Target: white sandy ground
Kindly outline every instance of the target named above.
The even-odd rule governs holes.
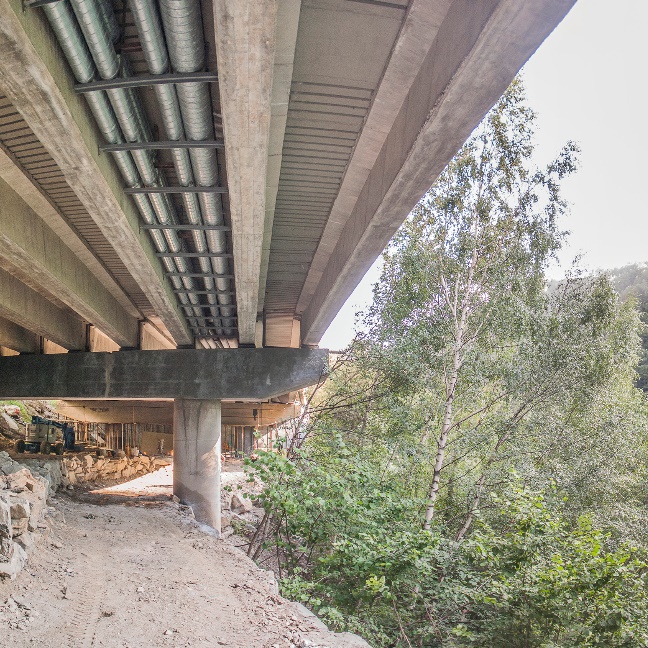
[[[208,533],[169,499],[172,471],[170,467],[96,494],[63,494],[52,501],[50,527],[15,581],[0,581],[0,647],[85,648],[95,647],[123,648],[227,646],[241,648],[282,648],[312,646],[331,648],[368,646],[349,635],[336,635],[324,630],[319,622],[277,595],[273,575],[260,569],[241,551]],[[242,473],[224,473],[223,482],[240,479]],[[147,496],[144,500],[134,497],[135,492]]]

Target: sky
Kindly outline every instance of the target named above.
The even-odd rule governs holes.
[[[549,270],[550,277],[559,279],[578,255],[582,267],[591,270],[614,268],[630,263],[648,261],[648,209],[645,195],[648,184],[648,132],[646,128],[648,45],[646,26],[648,22],[648,2],[640,0],[579,0],[568,15],[526,64],[523,74],[529,104],[537,113],[536,161],[539,165],[550,161],[570,139],[581,147],[580,170],[563,184],[563,194],[570,204],[570,212],[560,225],[571,233],[556,263]],[[344,348],[353,338],[355,314],[370,305],[372,285],[379,279],[380,263],[379,259],[367,273],[323,336],[320,346],[336,350]]]

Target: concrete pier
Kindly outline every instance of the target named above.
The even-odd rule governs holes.
[[[220,532],[221,528],[220,517],[221,511],[220,498],[221,404],[220,400],[175,399],[174,404],[174,454],[173,491],[182,503],[192,507],[196,520],[213,527]]]
[[[253,453],[254,449],[254,427],[250,426],[244,426],[243,445],[243,450],[245,455],[248,456]]]

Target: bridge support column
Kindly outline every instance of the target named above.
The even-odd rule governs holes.
[[[254,428],[250,426],[244,426],[243,445],[243,450],[245,455],[248,456],[253,453],[254,449]]]
[[[221,400],[175,399],[174,404],[174,450],[173,491],[182,503],[192,507],[196,520],[213,527],[220,532],[221,528],[220,519],[221,510],[220,495],[221,415]]]

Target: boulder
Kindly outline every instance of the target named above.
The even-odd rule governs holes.
[[[6,429],[11,432],[18,432],[19,426],[15,420],[7,412],[3,411],[0,412],[0,416],[2,420],[1,423],[2,427]]]
[[[18,544],[12,541],[10,549],[5,561],[2,561],[0,556],[0,577],[14,579],[16,575],[24,566],[26,559],[26,554],[23,548]]]
[[[247,498],[242,497],[235,493],[232,497],[230,504],[230,510],[236,513],[242,513],[251,511],[253,506],[251,500]]]
[[[12,519],[12,536],[14,540],[18,537],[24,533],[28,531],[29,518],[21,518],[19,519]]]
[[[35,545],[34,534],[28,531],[23,533],[15,540],[25,552],[31,551]]]
[[[8,494],[0,492],[0,540],[5,539],[11,540],[12,536],[11,519],[11,507]]]
[[[15,466],[4,468],[6,485],[6,488],[15,492],[21,492],[26,489],[27,484],[33,477],[29,469],[24,466],[16,463]]]
[[[30,510],[31,508],[29,500],[24,497],[12,495],[14,496],[10,496],[10,513],[12,520],[27,519],[30,517]]]

